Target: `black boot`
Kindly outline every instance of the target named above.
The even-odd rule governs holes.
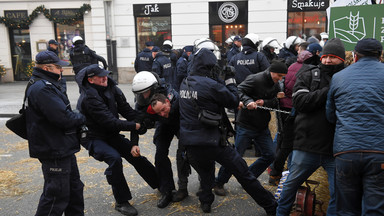
[[[188,192],[187,189],[179,189],[173,196],[172,201],[175,202],[179,202],[186,198],[188,196]]]
[[[132,216],[136,216],[138,213],[136,209],[128,202],[120,204],[116,203],[115,206],[115,210],[116,210],[123,214],[123,215]]]
[[[211,211],[211,204],[205,203],[201,203],[201,206],[200,206],[204,213],[210,213]]]
[[[159,208],[163,208],[167,207],[172,200],[172,193],[170,192],[168,193],[162,194],[161,198],[160,199],[157,204],[157,205]]]

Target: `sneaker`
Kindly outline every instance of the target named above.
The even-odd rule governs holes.
[[[278,186],[279,182],[280,182],[281,176],[270,176],[269,179],[269,181],[268,181],[270,185],[274,186]]]
[[[206,203],[201,203],[201,206],[200,206],[204,213],[210,213],[211,211],[211,205]]]
[[[219,196],[226,196],[226,193],[224,188],[222,184],[216,184],[213,189],[215,194]]]
[[[116,210],[123,214],[123,215],[132,216],[136,216],[138,213],[136,209],[128,202],[120,204],[116,203],[115,206],[115,210]]]
[[[187,189],[180,189],[173,195],[172,200],[174,202],[179,202],[186,198],[188,196],[188,192]]]

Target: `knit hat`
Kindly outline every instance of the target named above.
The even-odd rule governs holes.
[[[270,71],[271,72],[278,73],[287,74],[287,67],[283,60],[273,60],[270,66],[269,72]]]
[[[325,57],[330,55],[336,57],[344,62],[345,58],[345,50],[344,45],[339,38],[333,38],[329,40],[328,40],[323,49],[321,60],[324,56]]]
[[[366,38],[357,42],[356,46],[355,47],[355,51],[366,56],[380,56],[383,49],[383,48],[381,44],[378,40],[371,38]]]

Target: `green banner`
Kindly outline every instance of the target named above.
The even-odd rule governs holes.
[[[346,51],[352,51],[356,45],[359,40],[366,38],[374,38],[382,43],[384,47],[384,4],[377,4],[375,5],[350,6],[346,7],[335,7],[331,8],[329,34],[329,38],[340,38],[344,43]]]

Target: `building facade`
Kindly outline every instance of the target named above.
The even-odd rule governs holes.
[[[106,58],[114,76],[121,82],[130,82],[135,74],[133,65],[136,54],[142,50],[146,41],[154,41],[157,46],[161,46],[162,42],[167,39],[172,41],[175,49],[190,45],[197,39],[207,37],[215,41],[219,47],[225,47],[225,40],[232,35],[239,35],[244,36],[249,32],[257,33],[261,39],[268,37],[275,37],[281,44],[289,35],[296,35],[304,37],[317,33],[327,31],[326,9],[334,0],[235,0],[231,1],[201,0],[160,0],[156,1],[144,0],[139,1],[123,0],[86,0],[82,1],[72,0],[62,1],[0,0],[0,15],[3,21],[0,25],[0,64],[4,66],[6,72],[1,78],[1,82],[9,82],[28,79],[32,61],[38,52],[47,48],[47,42],[52,38],[59,42],[59,56],[64,60],[69,60],[69,50],[72,45],[71,39],[77,35],[83,36],[86,44],[98,54]],[[72,67],[67,67],[63,74],[69,78],[73,77]],[[24,26],[15,26],[20,22]]]

